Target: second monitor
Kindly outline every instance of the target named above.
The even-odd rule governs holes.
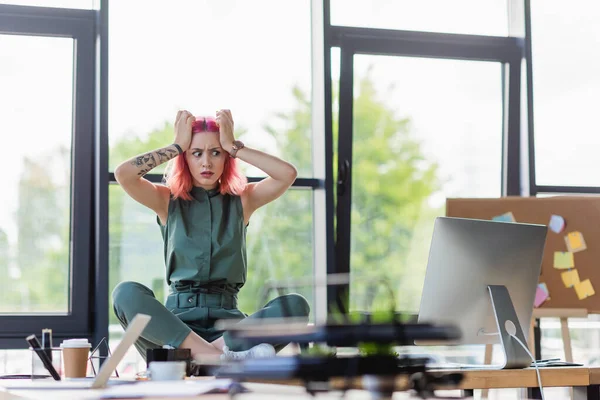
[[[523,330],[528,331],[532,315],[536,289],[539,279],[547,232],[547,227],[543,225],[512,223],[456,218],[441,217],[436,219],[420,306],[419,321],[456,325],[462,331],[462,339],[455,344],[486,344],[501,343],[506,357],[505,362],[500,368],[521,368],[531,365],[531,358],[514,337],[519,338],[523,344],[527,343]]]

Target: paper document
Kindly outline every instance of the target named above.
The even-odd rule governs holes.
[[[130,385],[115,386],[103,391],[100,397],[104,399],[129,398],[173,397],[194,396],[210,393],[226,393],[235,383],[229,379],[208,379],[204,380],[158,381],[154,382],[150,381],[140,382]]]

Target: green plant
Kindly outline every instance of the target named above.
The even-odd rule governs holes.
[[[358,345],[359,354],[362,356],[391,356],[398,357],[399,355],[394,349],[394,344],[389,344],[375,343],[365,342]]]
[[[311,346],[307,348],[302,350],[301,355],[309,357],[335,357],[337,354],[337,349],[334,347],[330,347],[326,345],[316,343]]]

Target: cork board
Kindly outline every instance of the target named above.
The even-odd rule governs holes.
[[[489,220],[506,213],[512,213],[516,222],[542,224],[548,226],[552,215],[562,216],[565,222],[565,229],[559,234],[549,229],[547,237],[539,283],[546,283],[550,297],[538,307],[542,309],[573,308],[587,309],[589,313],[600,313],[600,197],[590,196],[556,196],[547,198],[521,197],[509,197],[484,199],[466,198],[446,199],[446,216]],[[565,238],[570,232],[581,232],[587,249],[572,253],[574,265],[572,269],[555,269],[555,252],[569,252]],[[588,278],[596,293],[580,300],[574,287],[566,287],[563,281],[562,272],[577,270],[581,283]]]

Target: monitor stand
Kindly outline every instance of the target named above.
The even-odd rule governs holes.
[[[532,362],[531,358],[527,352],[518,341],[511,336],[511,333],[521,340],[524,345],[528,345],[524,335],[507,288],[502,285],[488,285],[493,310],[498,330],[501,345],[505,355],[505,363],[500,369],[513,369],[530,367]]]

